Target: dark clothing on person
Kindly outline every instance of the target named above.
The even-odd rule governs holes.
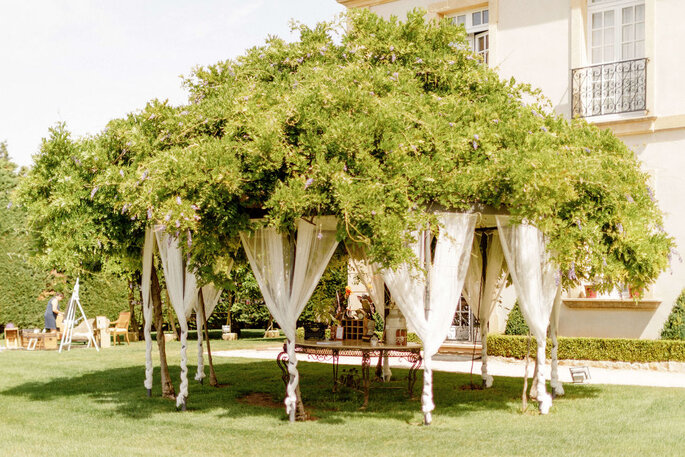
[[[59,303],[56,296],[53,296],[48,302],[44,316],[45,324],[45,329],[50,329],[57,330],[56,320],[58,313],[53,311],[53,302],[55,302],[59,311]]]

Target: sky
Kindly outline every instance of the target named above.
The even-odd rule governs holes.
[[[332,18],[345,8],[333,0],[0,0],[0,141],[7,141],[10,158],[19,165],[30,165],[50,127],[62,121],[75,136],[96,134],[104,128],[108,121],[144,107],[147,101],[155,98],[175,104],[184,104],[187,100],[180,76],[189,74],[194,66],[211,64],[241,55],[246,49],[263,43],[269,34],[291,41],[298,37],[290,32],[290,19],[310,25]]]

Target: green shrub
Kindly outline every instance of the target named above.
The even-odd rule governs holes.
[[[558,359],[562,359],[640,362],[685,361],[685,341],[650,340],[600,338],[581,338],[559,337]],[[521,336],[495,335],[488,335],[488,354],[494,356],[514,357],[520,359],[525,358],[527,337]],[[535,358],[535,339],[531,337],[531,357]],[[551,341],[548,340],[546,348],[548,358],[550,354]]]
[[[529,328],[524,318],[517,301],[512,309],[509,314],[507,322],[505,331],[505,335],[527,335],[529,332]]]
[[[661,338],[667,340],[685,340],[685,291],[684,289],[678,298],[665,324],[661,333]]]
[[[336,252],[326,268],[310,299],[298,319],[298,325],[311,322],[322,322],[329,323],[331,319],[335,316],[338,303],[338,299],[336,292],[340,294],[339,298],[341,302],[343,309],[347,306],[347,301],[344,294],[348,281],[348,270],[347,266],[348,258],[342,242],[338,247]]]
[[[416,333],[410,332],[408,332],[407,335],[407,342],[423,344],[421,340]]]

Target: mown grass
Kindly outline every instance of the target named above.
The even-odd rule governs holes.
[[[177,413],[174,403],[160,398],[159,373],[156,369],[153,398],[147,398],[143,387],[144,343],[137,343],[100,351],[75,349],[68,353],[3,351],[0,355],[0,455],[70,455],[183,456],[193,455],[290,456],[329,456],[530,455],[685,455],[685,389],[566,385],[567,396],[557,399],[549,416],[539,416],[531,406],[526,414],[520,412],[521,379],[496,378],[493,388],[482,392],[461,389],[469,382],[468,374],[434,373],[435,409],[433,426],[421,426],[420,402],[405,395],[406,370],[393,370],[397,380],[372,389],[368,410],[360,411],[362,395],[346,387],[336,394],[331,393],[331,366],[300,361],[301,385],[305,403],[318,420],[289,425],[282,407],[254,406],[239,400],[251,393],[260,393],[280,404],[284,388],[275,361],[215,358],[219,381],[230,385],[220,389],[190,381],[189,411]],[[215,350],[279,345],[276,341],[212,341]],[[178,343],[170,343],[168,355],[177,389],[179,372]],[[194,345],[189,346],[190,361],[195,361]],[[420,394],[420,376],[415,393]]]

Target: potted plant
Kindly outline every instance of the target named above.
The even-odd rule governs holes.
[[[594,285],[586,285],[584,286],[585,292],[585,297],[588,298],[597,298],[597,292]]]
[[[629,291],[629,294],[632,299],[638,300],[642,298],[644,294],[643,293],[644,291],[642,287],[630,286],[628,287]]]

